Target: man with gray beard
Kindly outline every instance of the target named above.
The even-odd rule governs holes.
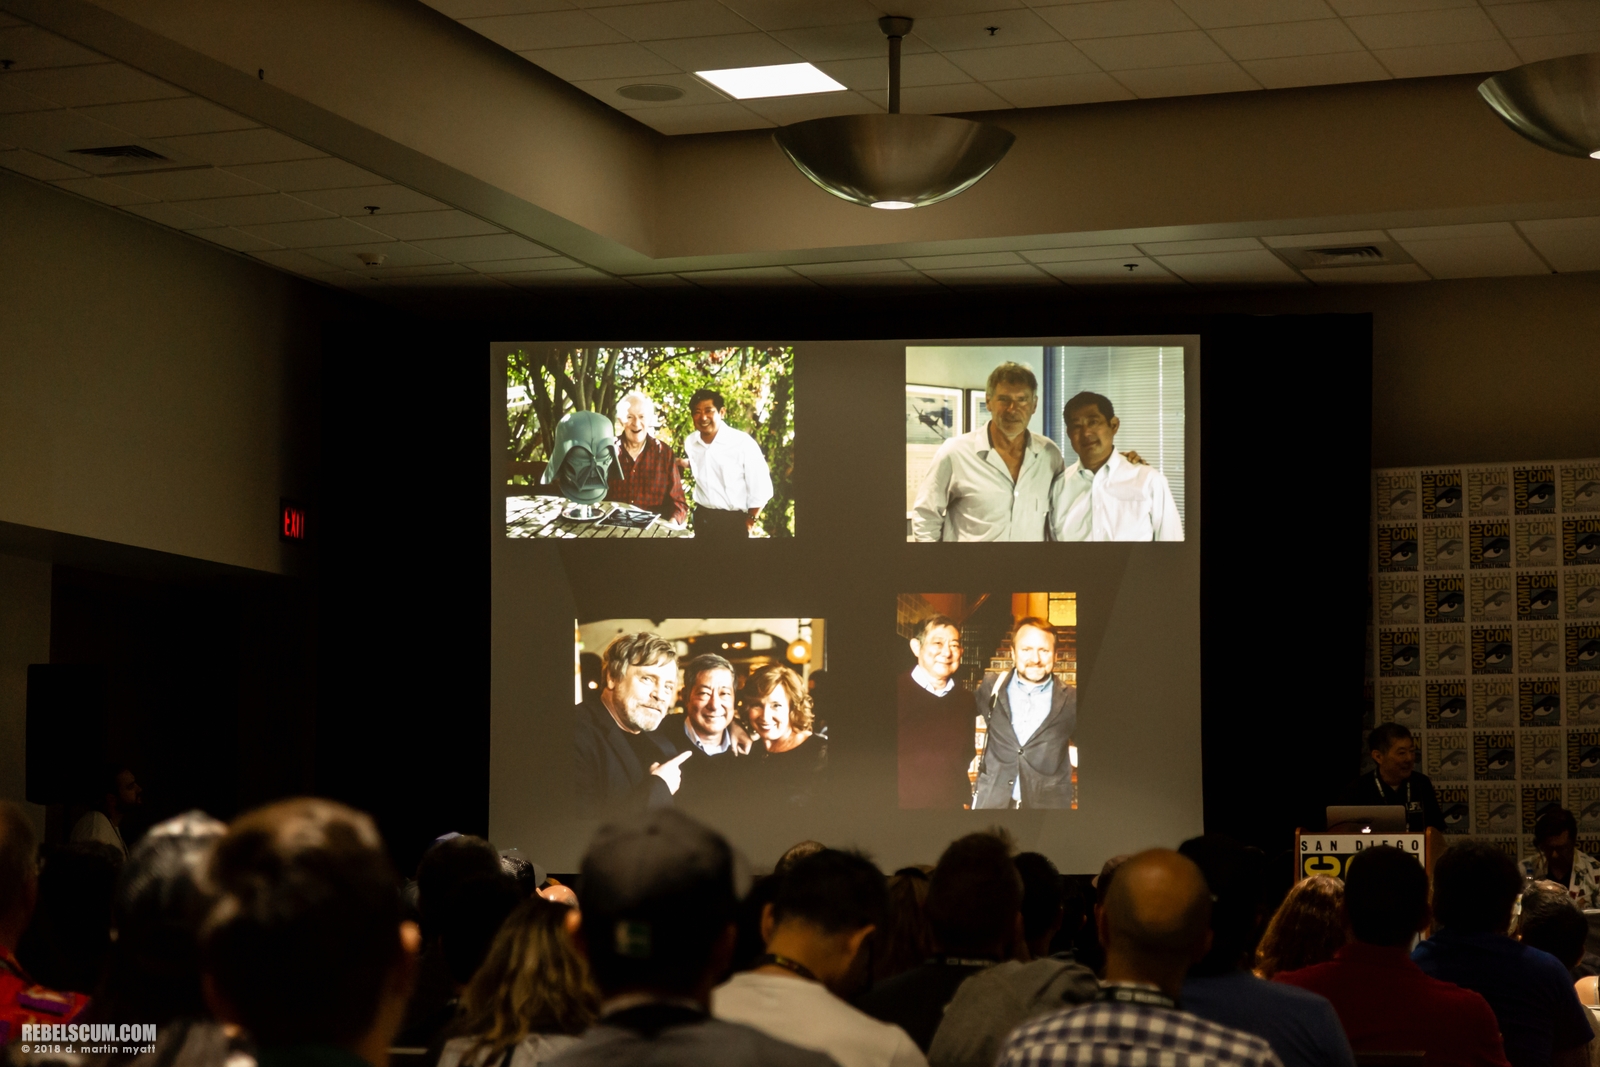
[[[579,707],[574,734],[576,764],[574,778],[581,813],[595,815],[614,815],[670,806],[681,784],[681,764],[692,755],[693,749],[678,753],[653,733],[674,703],[678,686],[677,656],[673,645],[654,633],[619,634],[601,652],[603,687]]]

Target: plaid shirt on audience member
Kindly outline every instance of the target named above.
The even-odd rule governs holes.
[[[1159,1064],[1163,1067],[1198,1067],[1203,1064],[1219,1067],[1282,1067],[1280,1061],[1263,1038],[1208,1022],[1190,1014],[1158,1004],[1098,1001],[1041,1017],[1014,1030],[1002,1048],[997,1067],[1144,1067]]]
[[[647,435],[644,446],[636,460],[629,455],[620,437],[618,443],[619,466],[612,473],[609,483],[607,499],[658,513],[669,522],[683,523],[687,513],[685,494],[678,465],[671,448],[651,435]]]

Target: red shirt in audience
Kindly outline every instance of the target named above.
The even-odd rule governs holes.
[[[1355,1053],[1425,1051],[1428,1067],[1508,1067],[1496,1018],[1486,1000],[1477,993],[1428,977],[1410,958],[1404,947],[1385,947],[1353,941],[1339,950],[1332,961],[1278,974],[1274,980],[1304,988],[1327,998],[1333,1004]]]
[[[21,1025],[25,1023],[67,1023],[73,1021],[85,1008],[89,998],[79,993],[53,991],[37,984],[25,972],[12,952],[0,948],[0,1043],[10,1044],[22,1035]]]

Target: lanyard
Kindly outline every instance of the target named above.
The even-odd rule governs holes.
[[[1176,1000],[1155,989],[1140,986],[1118,985],[1102,985],[1095,998],[1096,1002],[1107,1002],[1128,1003],[1167,1008],[1175,1010],[1179,1007]]]
[[[1405,792],[1405,805],[1408,817],[1411,810],[1411,780],[1409,775],[1404,784]],[[1374,781],[1377,786],[1380,800],[1386,799],[1385,786],[1378,771],[1374,771]]]
[[[773,965],[788,971],[803,979],[811,981],[821,981],[809,968],[795,960],[777,954],[767,953],[757,958],[754,966]]]
[[[929,962],[948,967],[961,967],[986,969],[996,965],[996,961],[991,959],[954,957],[953,956],[938,956],[930,958]]]

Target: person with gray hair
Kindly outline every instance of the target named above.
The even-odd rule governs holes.
[[[602,650],[602,688],[579,705],[574,733],[575,755],[574,780],[579,808],[585,814],[636,812],[671,805],[681,785],[681,765],[695,750],[676,751],[655,732],[673,705],[678,689],[677,653],[674,645],[653,632],[619,634]]]
[[[1042,541],[1047,539],[1051,486],[1066,466],[1058,444],[1027,428],[1038,406],[1037,378],[1029,366],[1007,361],[993,368],[984,391],[991,421],[968,433],[952,437],[940,445],[918,490],[912,515],[912,536],[915,541]]]
[[[1205,1021],[1178,1008],[1178,998],[1188,969],[1207,954],[1211,944],[1211,897],[1204,875],[1190,859],[1168,849],[1153,849],[1135,855],[1119,867],[1097,919],[1099,936],[1106,950],[1105,975],[1095,1002],[1049,1014],[1013,1030],[998,1059],[1000,1067],[1069,1062],[1086,1066],[1156,1062],[1204,1062],[1222,1067],[1282,1067],[1278,1058],[1263,1038]]]
[[[687,504],[678,461],[671,447],[651,433],[657,426],[656,405],[645,393],[635,390],[624,395],[618,403],[616,420],[621,429],[618,441],[618,462],[612,469],[606,499],[658,514],[667,522],[682,524],[687,516]]]

